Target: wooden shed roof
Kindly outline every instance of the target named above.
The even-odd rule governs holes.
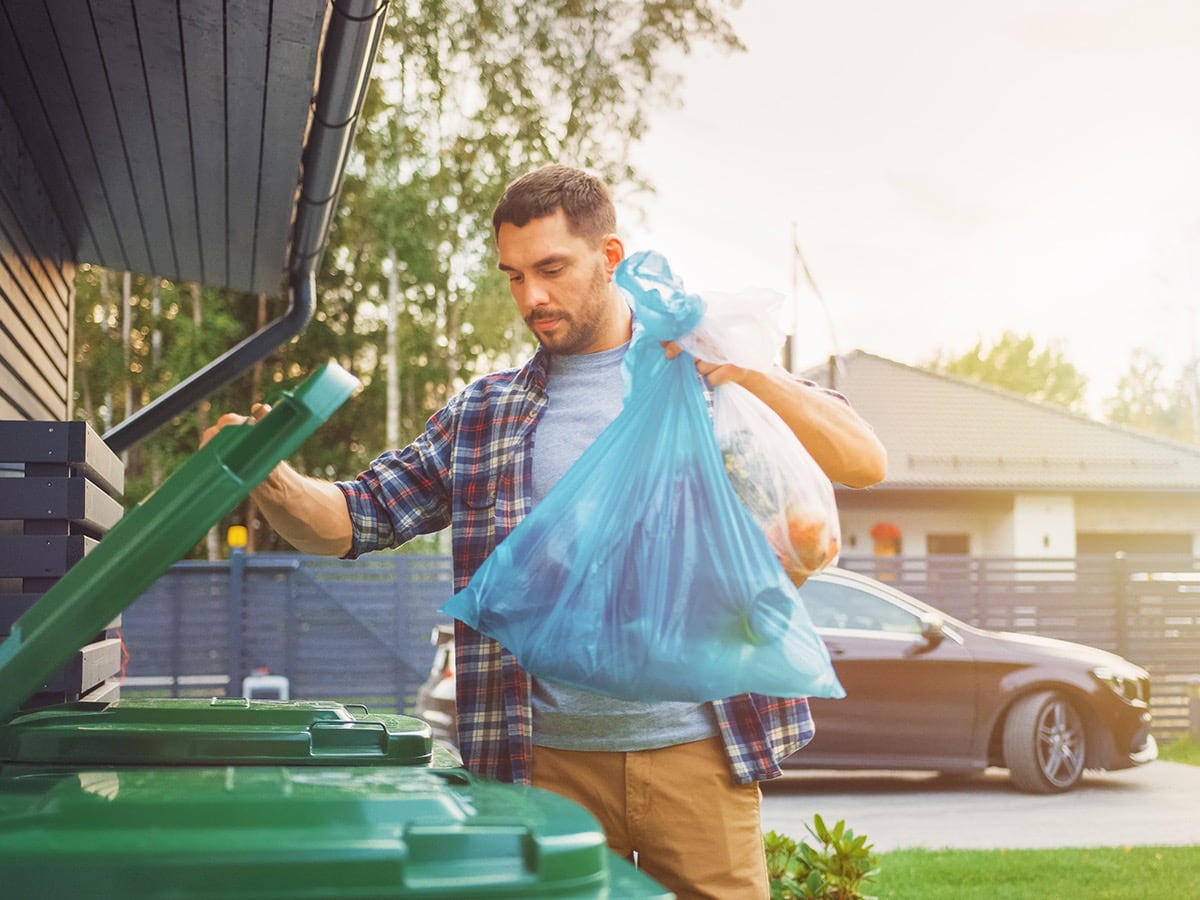
[[[3,0],[0,6],[0,101],[9,105],[78,262],[249,292],[281,293],[301,197],[302,162],[317,128],[345,123],[314,123],[312,113],[328,28],[340,5],[324,0],[156,0],[149,2]],[[338,187],[339,168],[324,187],[326,200]]]

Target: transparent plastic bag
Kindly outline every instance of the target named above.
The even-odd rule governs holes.
[[[812,574],[834,562],[840,550],[840,525],[832,484],[784,421],[754,395],[737,385],[727,384],[714,388],[714,427],[727,472],[738,496],[758,524],[792,582],[798,587]]]
[[[840,525],[832,484],[791,429],[773,410],[744,388],[732,383],[714,387],[714,425],[728,473],[737,493],[763,531],[793,583],[800,586],[808,576],[834,562],[840,550]],[[772,291],[752,290],[736,294],[705,294],[706,311],[694,330],[679,340],[680,345],[700,359],[717,364],[730,364],[765,372],[772,368],[787,332],[782,323],[784,296]]]
[[[619,268],[616,282],[633,296],[641,327],[625,357],[626,397],[622,411],[534,509],[495,549],[465,587],[448,601],[441,610],[502,643],[531,674],[622,699],[707,701],[751,692],[783,697],[839,697],[845,695],[795,588],[727,476],[701,381],[690,353],[668,360],[659,342],[676,339],[693,329],[703,314],[704,301],[684,292],[661,256],[637,254]]]

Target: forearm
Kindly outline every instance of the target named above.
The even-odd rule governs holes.
[[[736,370],[730,380],[740,384],[773,409],[796,435],[831,481],[854,487],[865,487],[882,481],[886,474],[886,451],[871,427],[849,405],[838,398],[802,382],[778,367],[766,373],[745,369]]]
[[[252,493],[254,500],[273,529],[299,551],[318,555],[344,556],[351,550],[353,529],[344,494],[334,483],[302,475],[285,462],[278,465]]]

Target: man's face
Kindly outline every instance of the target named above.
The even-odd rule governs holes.
[[[620,240],[610,234],[598,243],[570,233],[564,213],[560,210],[550,216],[532,220],[522,227],[505,222],[498,230],[499,267],[509,278],[510,290],[524,321],[542,346],[557,354],[584,354],[614,348],[629,338],[629,312],[610,279],[624,252]]]

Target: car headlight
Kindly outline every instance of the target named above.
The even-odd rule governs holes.
[[[1098,666],[1091,670],[1092,674],[1119,696],[1128,701],[1149,702],[1149,688],[1148,681],[1138,675],[1106,666]]]

